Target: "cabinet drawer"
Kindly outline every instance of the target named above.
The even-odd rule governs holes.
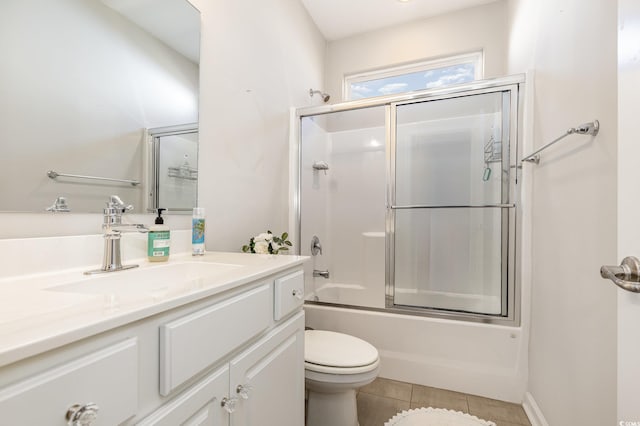
[[[268,282],[254,289],[161,326],[160,331],[160,394],[166,396],[175,388],[270,326],[272,321],[272,305],[271,287]]]
[[[275,288],[274,319],[277,321],[281,319],[296,309],[303,304],[304,294],[304,275],[302,270],[296,272],[277,279],[275,281]]]
[[[81,405],[93,403],[98,406],[97,420],[91,424],[109,426],[120,424],[137,413],[138,405],[138,352],[136,339],[129,339],[122,342],[74,360],[0,390],[0,413],[2,413],[2,424],[21,425],[37,425],[60,426],[67,425],[66,414],[69,408],[77,403]]]
[[[229,378],[229,366],[225,366],[214,372],[161,408],[136,425],[141,426],[210,425],[219,425],[228,424],[228,415],[221,405],[222,399],[228,394]]]

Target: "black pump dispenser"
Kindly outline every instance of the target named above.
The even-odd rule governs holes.
[[[155,219],[155,224],[164,224],[164,220],[162,216],[161,215],[163,211],[167,211],[166,210],[165,208],[158,208],[157,211],[158,216]]]

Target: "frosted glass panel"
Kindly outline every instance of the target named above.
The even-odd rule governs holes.
[[[448,206],[498,204],[502,201],[502,189],[508,182],[508,141],[503,141],[503,92],[492,93],[403,105],[397,107],[396,154],[396,205],[437,205]]]
[[[434,308],[497,315],[503,314],[501,301],[502,283],[501,238],[502,208],[471,209],[456,208],[452,209],[416,209],[396,211],[395,224],[395,285],[394,304],[399,305]]]
[[[321,302],[381,308],[385,307],[385,236],[386,196],[385,107],[379,107],[337,112],[301,119],[301,166],[300,170],[301,190],[301,254],[310,256],[305,277],[308,298]],[[322,254],[311,256],[310,245],[313,236],[317,236],[322,246]],[[313,269],[329,272],[329,277],[313,276]]]

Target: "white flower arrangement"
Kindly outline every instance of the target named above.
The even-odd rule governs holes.
[[[279,237],[274,235],[270,230],[265,233],[261,233],[256,236],[251,238],[248,245],[242,245],[242,251],[246,253],[271,254],[278,254],[284,251],[288,251],[292,244],[288,239],[288,233],[286,232]]]

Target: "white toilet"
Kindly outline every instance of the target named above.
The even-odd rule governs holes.
[[[358,426],[356,399],[356,389],[370,383],[377,377],[379,369],[379,356],[376,348],[364,340],[345,334],[320,330],[305,330],[305,381],[308,392],[307,413],[307,426]]]

